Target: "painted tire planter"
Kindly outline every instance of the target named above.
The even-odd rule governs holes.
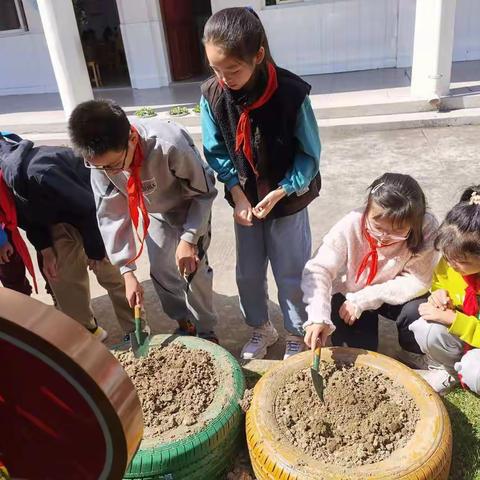
[[[0,453],[1,459],[12,478],[64,480],[68,479],[103,480],[121,478],[139,446],[143,432],[142,410],[133,384],[123,369],[106,347],[77,322],[50,306],[11,290],[0,288]],[[0,463],[0,479],[2,470]]]
[[[216,367],[223,375],[223,380],[216,392],[212,403],[199,418],[205,422],[205,426],[198,432],[172,442],[162,443],[157,440],[143,440],[137,453],[124,476],[125,479],[148,480],[221,480],[231,466],[232,460],[241,442],[243,429],[243,414],[238,402],[243,396],[245,387],[243,374],[240,366],[231,354],[221,347],[211,342],[194,337],[177,337],[172,341],[181,343],[189,349],[201,349],[211,354]],[[160,348],[163,343],[171,343],[172,335],[158,335],[151,338],[150,348]]]
[[[419,420],[413,435],[405,446],[397,450],[389,457],[383,461],[350,468],[342,467],[313,459],[290,443],[281,433],[274,412],[275,399],[279,390],[293,375],[309,366],[311,361],[311,352],[306,352],[294,356],[269,371],[256,385],[251,406],[247,413],[246,424],[247,441],[251,460],[257,480],[360,480],[365,479],[392,480],[396,479],[413,480],[447,480],[450,468],[452,447],[452,435],[450,421],[446,410],[440,398],[421,377],[398,361],[377,353],[348,348],[323,348],[322,353],[322,361],[333,362],[332,353],[337,363],[348,363],[377,370],[403,385],[412,398],[419,410]]]

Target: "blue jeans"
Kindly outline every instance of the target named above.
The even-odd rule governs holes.
[[[252,327],[260,327],[268,321],[268,300],[267,267],[270,260],[278,291],[278,301],[283,314],[285,328],[290,334],[302,336],[303,332],[302,325],[307,319],[301,286],[302,272],[311,255],[311,234],[307,207],[301,211],[293,215],[280,218],[260,221],[255,219],[251,227],[235,224],[236,248],[236,278],[240,301],[241,310],[247,324]]]

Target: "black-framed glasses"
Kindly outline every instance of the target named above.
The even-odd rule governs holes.
[[[113,167],[109,165],[107,166],[99,166],[93,165],[90,163],[84,158],[84,166],[89,169],[93,169],[105,171],[119,170],[123,170],[125,166],[129,148],[128,140],[127,143],[125,147],[125,155],[124,155],[121,167]]]

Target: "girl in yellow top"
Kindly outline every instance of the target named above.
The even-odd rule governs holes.
[[[438,364],[423,376],[437,391],[442,392],[460,380],[475,393],[480,393],[480,309],[479,305],[480,285],[480,185],[466,189],[460,201],[447,215],[439,230],[434,246],[442,253],[443,257],[436,269],[428,302],[420,305],[419,310],[421,318],[410,325],[410,330],[414,332],[415,338],[423,352]]]

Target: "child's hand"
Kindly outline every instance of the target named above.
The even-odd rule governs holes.
[[[41,251],[43,263],[43,271],[46,276],[49,280],[57,280],[57,261],[56,254],[53,247],[47,247]]]
[[[444,310],[436,307],[430,303],[424,303],[419,306],[419,313],[423,319],[429,322],[436,322],[442,324],[446,326],[451,326],[455,319],[456,314],[455,311],[450,309]]]
[[[322,324],[314,324],[310,325],[305,328],[306,333],[304,339],[306,345],[313,350],[317,347],[317,342],[321,346],[325,346],[327,339],[329,335],[330,329],[326,324],[320,323]]]
[[[190,243],[184,240],[180,240],[176,250],[176,263],[179,271],[182,276],[187,277],[196,271],[198,265],[200,261],[197,254],[197,249],[196,245]]]
[[[236,185],[231,191],[232,197],[235,204],[234,215],[235,222],[241,225],[246,226],[251,226],[253,225],[252,221],[253,217],[252,211],[252,207],[246,196],[240,186]]]
[[[102,262],[102,260],[96,260],[88,258],[87,261],[87,265],[89,270],[94,272],[96,274]]]
[[[136,304],[143,307],[144,300],[143,298],[144,294],[144,290],[142,286],[136,277],[133,271],[129,271],[123,275],[125,283],[125,287],[126,297],[130,308],[134,308]]]
[[[7,241],[7,243],[1,247],[0,248],[0,265],[5,264],[10,262],[10,258],[14,252],[14,250],[11,244]]]
[[[345,301],[340,308],[339,313],[340,316],[345,323],[345,324],[350,325],[350,326],[354,324],[357,319],[356,314],[356,307],[351,302],[347,301]]]
[[[275,206],[286,194],[284,189],[281,187],[271,192],[253,208],[253,214],[259,219],[264,219],[270,212]]]
[[[433,291],[428,299],[428,303],[442,310],[445,310],[449,308],[452,309],[453,305],[451,300],[447,291],[443,289]]]

